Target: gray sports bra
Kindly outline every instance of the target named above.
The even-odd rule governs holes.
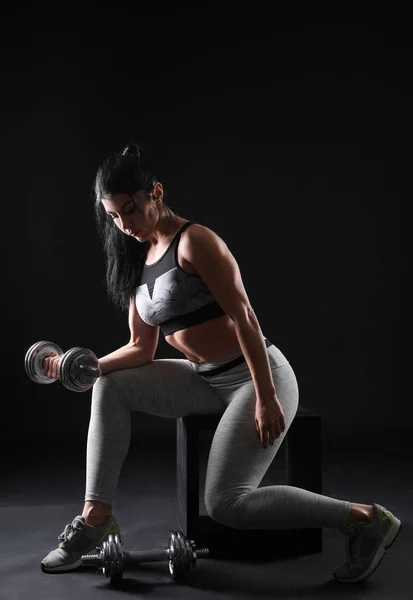
[[[147,324],[160,327],[165,337],[175,332],[226,314],[214,298],[204,282],[199,276],[187,273],[180,267],[177,256],[178,246],[182,232],[194,223],[188,221],[176,234],[168,248],[159,260],[151,265],[143,265],[141,279],[136,291],[136,305],[138,313]]]

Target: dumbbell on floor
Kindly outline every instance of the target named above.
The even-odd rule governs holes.
[[[210,551],[206,548],[197,550],[195,542],[186,538],[182,532],[171,532],[168,547],[161,549],[123,552],[123,543],[118,535],[109,535],[108,540],[103,542],[103,548],[96,548],[98,554],[89,554],[82,556],[82,566],[94,566],[107,577],[110,577],[111,584],[115,584],[121,581],[125,567],[146,562],[155,562],[168,561],[170,575],[175,580],[179,580],[195,566],[198,558],[208,558]]]
[[[64,353],[62,349],[55,343],[47,341],[40,341],[30,347],[25,356],[25,369],[28,376],[37,383],[44,384],[54,383],[57,379],[46,377],[44,370],[44,359],[53,352],[62,357],[59,367],[59,379],[65,387],[71,391],[80,392],[86,391],[92,387],[101,373],[96,355],[90,349],[79,347],[75,347]]]

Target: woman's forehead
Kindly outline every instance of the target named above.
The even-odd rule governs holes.
[[[125,205],[138,199],[141,193],[139,192],[135,194],[125,194],[121,193],[103,197],[101,202],[107,207],[120,207]]]

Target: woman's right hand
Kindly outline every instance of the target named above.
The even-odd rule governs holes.
[[[43,364],[44,368],[44,372],[47,377],[53,379],[59,379],[59,371],[60,363],[63,357],[62,355],[57,355],[57,352],[51,352],[44,360]]]

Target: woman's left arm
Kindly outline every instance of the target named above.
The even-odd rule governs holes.
[[[285,429],[285,420],[282,407],[278,399],[270,367],[267,350],[258,320],[251,306],[243,284],[238,264],[225,243],[215,232],[201,225],[197,224],[187,230],[182,249],[186,258],[207,286],[218,303],[234,323],[239,343],[250,370],[256,393],[255,414],[255,425],[263,447],[267,448],[268,444],[273,445],[274,441]]]
[[[182,251],[185,257],[210,290],[215,299],[229,317],[233,320],[239,343],[251,373],[256,392],[257,403],[273,403],[276,392],[264,339],[258,320],[248,298],[237,262],[225,243],[217,234],[208,228],[198,224],[195,224],[187,230],[187,234],[182,242]]]
[[[257,401],[263,403],[273,401],[276,390],[272,375],[268,356],[268,352],[260,326],[255,314],[252,310],[246,318],[237,318],[233,319],[238,340],[252,376],[256,394]]]

